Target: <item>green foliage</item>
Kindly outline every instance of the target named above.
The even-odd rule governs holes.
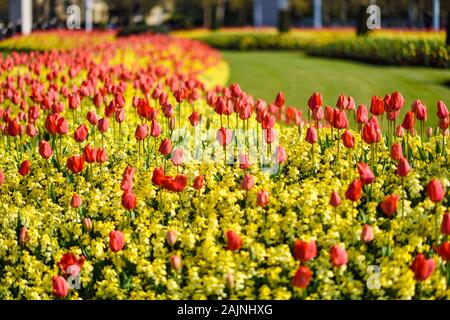
[[[448,46],[443,42],[437,40],[411,39],[406,40],[386,38],[380,38],[362,37],[357,39],[341,41],[337,41],[325,44],[312,44],[305,50],[308,54],[312,55],[356,60],[378,64],[397,65],[415,65],[446,68],[450,67],[450,51]]]

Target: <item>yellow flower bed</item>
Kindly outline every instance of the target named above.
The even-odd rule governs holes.
[[[274,173],[264,173],[255,161],[246,172],[254,176],[255,184],[249,192],[241,189],[244,172],[237,163],[225,165],[223,149],[216,143],[216,130],[222,125],[231,129],[242,128],[243,122],[233,115],[222,119],[208,104],[205,97],[215,85],[224,85],[229,71],[214,50],[162,37],[137,37],[132,41],[119,40],[85,54],[76,49],[56,56],[36,74],[28,71],[32,60],[28,59],[2,72],[1,81],[28,75],[31,81],[23,84],[22,98],[27,108],[39,104],[41,114],[36,121],[37,137],[19,135],[15,138],[4,132],[1,136],[0,169],[5,175],[0,187],[0,299],[55,299],[53,277],[62,273],[59,262],[67,252],[86,259],[80,271],[79,287],[69,290],[66,299],[410,299],[414,297],[444,299],[450,298],[443,261],[432,249],[435,232],[435,215],[442,216],[448,205],[448,197],[435,205],[425,194],[425,186],[431,178],[439,178],[447,191],[450,187],[448,157],[436,152],[442,136],[433,136],[423,142],[424,159],[419,151],[422,144],[419,136],[409,137],[412,171],[402,184],[395,172],[397,165],[390,157],[385,139],[378,143],[377,160],[372,168],[377,176],[373,184],[364,188],[362,198],[354,202],[344,199],[349,182],[358,177],[356,162],[371,162],[370,148],[354,130],[355,148],[347,150],[336,139],[338,131],[327,128],[320,129],[320,142],[312,146],[305,140],[307,124],[292,126],[274,124],[279,136],[269,152],[279,145],[286,149],[287,159]],[[102,118],[107,104],[116,97],[105,93],[106,104],[96,108],[91,95],[85,98],[74,113],[68,106],[69,102],[61,96],[58,100],[66,106],[62,114],[69,124],[68,134],[55,138],[54,155],[45,161],[38,151],[38,141],[53,139],[46,128],[46,115],[52,113],[31,98],[32,79],[47,86],[42,90],[48,93],[49,83],[64,87],[61,76],[78,65],[84,68],[66,82],[80,89],[90,73],[86,66],[109,73],[113,84],[127,84],[123,93],[125,120],[120,126],[110,117],[110,128],[102,136],[96,128],[96,140],[85,113],[96,110]],[[150,122],[139,117],[133,104],[134,97],[144,98],[144,94],[133,86],[133,81],[158,66],[168,66],[168,76],[156,78],[168,95],[168,102],[174,106],[175,129],[173,134],[168,134],[167,122],[159,104],[149,96],[149,104],[160,111],[156,118],[163,128],[158,138],[146,137],[144,152],[135,137],[136,125]],[[194,103],[182,102],[179,118],[176,97],[165,80],[175,73],[187,74],[195,72],[207,87]],[[72,174],[66,164],[67,159],[76,154],[88,143],[106,149],[108,161],[85,166],[81,174]],[[189,179],[183,192],[172,192],[152,184],[153,170],[164,164],[168,177],[183,173]],[[168,138],[177,147],[178,136],[189,138],[185,145],[185,160],[178,168],[156,151],[163,138]],[[428,253],[436,261],[436,268],[429,279],[419,282],[410,268],[416,253]],[[137,199],[136,207],[128,211],[121,203],[123,171],[129,166],[136,168],[132,190]],[[302,264],[295,258],[293,248],[295,239],[316,240],[318,256]],[[390,219],[382,214],[378,204],[391,193],[405,194],[404,213],[400,202],[395,215]],[[312,271],[311,283],[303,289],[292,286],[292,280],[300,263]],[[337,243],[348,252],[348,263],[335,268],[330,261],[330,248]],[[203,141],[199,150],[214,149],[217,161],[208,162],[189,157],[195,142]],[[227,230],[234,230],[243,241],[239,250],[227,250]],[[113,252],[111,242],[111,230],[120,230],[125,237],[124,246]],[[85,141],[76,143],[73,131],[84,122],[91,132]],[[371,224],[375,238],[369,244],[359,240],[363,224]],[[11,97],[4,100],[2,110],[11,109],[10,118],[14,119],[20,112],[20,105],[14,104]],[[203,116],[193,139],[193,128],[188,120],[193,108]],[[335,209],[328,203],[333,190],[341,194],[342,204]],[[268,205],[258,206],[258,193],[263,190],[269,191]],[[31,161],[29,172],[23,176],[17,172],[24,159]],[[204,186],[199,190],[193,189],[193,180],[200,175],[204,175]],[[74,193],[81,194],[82,204],[78,209],[70,205]],[[254,133],[258,125],[253,115],[248,122],[247,130]],[[48,80],[53,66],[60,64],[59,77]],[[176,241],[169,245],[167,231],[176,231]],[[86,230],[82,220],[88,216],[92,222],[92,230]],[[99,80],[95,88],[100,91],[107,81]],[[181,266],[175,264],[172,259],[175,254],[181,258]],[[368,283],[374,281],[380,286],[376,289],[369,288]],[[370,272],[368,266],[377,266],[379,273]],[[198,49],[207,53],[198,60]],[[207,137],[207,128],[214,130],[212,137]],[[257,152],[269,146],[263,144],[257,146]],[[37,55],[45,61],[46,53]],[[85,66],[79,56],[89,62]],[[26,227],[26,237],[20,232]]]

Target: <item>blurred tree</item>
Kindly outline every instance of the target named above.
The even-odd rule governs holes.
[[[239,14],[238,15],[238,23],[241,25],[247,25],[248,11],[252,9],[253,1],[254,0],[230,0],[230,9],[237,10]]]
[[[225,17],[225,7],[227,0],[215,0],[216,7],[214,23],[213,24],[213,28],[219,28],[223,26],[224,25]]]
[[[212,0],[203,0],[202,4],[203,6],[203,27],[209,29],[211,28],[212,22]]]

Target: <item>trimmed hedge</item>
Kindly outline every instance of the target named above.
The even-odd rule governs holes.
[[[214,32],[194,34],[188,37],[204,42],[218,49],[235,50],[303,50],[312,44],[328,43],[334,39],[347,39],[352,37],[351,33],[345,32],[320,34],[316,31],[302,32],[277,33],[273,32],[219,32]]]
[[[450,67],[450,48],[445,44],[445,40],[436,34],[419,32],[385,31],[375,33],[362,37],[356,37],[353,31],[347,30],[339,31],[333,30],[315,31],[311,30],[297,31],[281,34],[269,31],[227,31],[182,33],[179,35],[202,41],[218,49],[235,50],[305,50],[309,55],[349,59],[378,64],[393,65],[413,65],[444,68]]]
[[[444,42],[436,40],[406,40],[363,37],[352,40],[338,41],[326,44],[312,44],[306,48],[306,52],[311,55],[356,60],[377,64],[400,65],[414,65],[445,68],[450,68],[450,49]]]

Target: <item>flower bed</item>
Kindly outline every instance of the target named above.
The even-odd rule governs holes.
[[[196,42],[160,36],[138,36],[92,47],[50,52],[13,54],[0,60],[1,77],[0,220],[0,299],[15,299],[340,299],[449,298],[450,258],[448,236],[450,232],[448,138],[449,113],[443,101],[428,108],[439,116],[439,129],[426,126],[427,107],[415,100],[403,120],[398,117],[408,107],[398,91],[383,98],[374,96],[370,108],[358,104],[350,97],[340,96],[334,108],[322,105],[322,96],[315,92],[308,101],[309,111],[307,115],[285,105],[282,92],[270,104],[247,95],[235,84],[223,87],[225,69],[217,51]],[[381,132],[381,121],[389,123]]]

